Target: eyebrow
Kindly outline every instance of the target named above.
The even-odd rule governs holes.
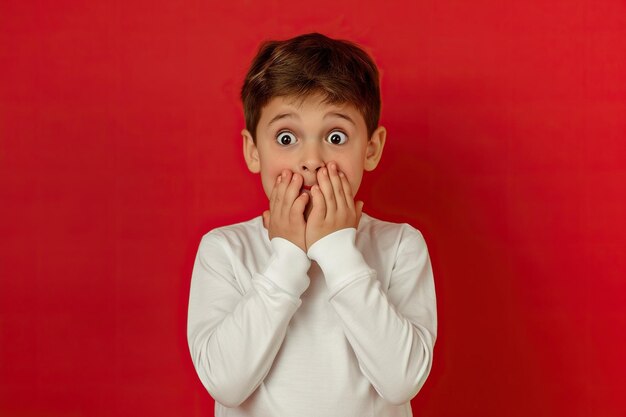
[[[324,120],[325,119],[330,116],[333,116],[345,119],[346,120],[356,126],[356,124],[351,117],[350,118],[347,114],[336,112],[329,112],[324,116]]]
[[[283,119],[293,117],[299,119],[299,116],[295,113],[281,113],[272,118],[268,124],[268,126],[270,126],[277,121]]]
[[[290,112],[288,113],[281,113],[272,118],[267,125],[270,126],[274,123],[282,119],[289,118],[293,118],[300,119],[297,113]],[[338,112],[328,112],[323,118],[325,119],[329,117],[338,117],[346,120],[356,126],[356,124],[351,117],[346,114]]]

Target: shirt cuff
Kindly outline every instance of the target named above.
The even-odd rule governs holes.
[[[310,280],[307,274],[311,262],[304,251],[291,242],[283,238],[276,237],[272,239],[270,243],[273,250],[273,254],[270,259],[263,275],[278,287],[292,295],[299,298],[302,294],[309,286]]]
[[[330,294],[333,294],[358,277],[370,274],[370,269],[361,253],[355,245],[356,237],[356,228],[346,228],[332,233],[314,243],[309,249],[307,254],[310,259],[316,261],[322,270],[324,274]]]

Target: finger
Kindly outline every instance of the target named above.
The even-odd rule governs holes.
[[[269,198],[270,207],[270,211],[272,210],[276,200],[276,196],[278,192],[278,187],[281,182],[281,176],[279,175],[276,179]]]
[[[303,177],[295,172],[291,177],[291,179],[286,189],[285,194],[285,205],[291,207],[293,204],[295,199],[299,198],[299,194],[302,187],[303,181]]]
[[[333,189],[335,199],[338,209],[345,207],[345,202],[346,198],[343,190],[343,186],[336,163],[331,162],[329,172],[329,176]]]
[[[314,185],[311,189],[312,208],[308,218],[309,221],[314,220],[322,220],[325,218],[327,209],[325,199],[319,185]]]
[[[296,198],[292,206],[290,214],[293,220],[298,220],[303,219],[305,208],[310,198],[308,193],[303,192]]]
[[[287,213],[291,205],[291,201],[287,204],[285,201],[285,192],[290,182],[292,173],[288,170],[283,170],[280,177],[275,202],[275,209],[274,209],[276,216],[281,217],[286,213]]]
[[[324,199],[326,208],[325,213],[336,211],[336,203],[333,188],[329,177],[328,168],[324,167],[319,170],[318,175],[318,184]]]
[[[345,200],[347,205],[350,210],[354,210],[355,209],[354,202],[354,196],[353,196],[350,184],[347,178],[343,172],[339,172],[339,176],[343,187],[343,189]]]
[[[277,216],[279,212],[279,201],[280,201],[279,197],[280,191],[279,193],[280,186],[283,182],[282,175],[279,175],[276,180],[274,186],[270,195],[270,213],[275,216]]]

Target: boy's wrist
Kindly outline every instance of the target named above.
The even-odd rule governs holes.
[[[356,228],[345,228],[327,235],[316,242],[308,249],[307,254],[310,259],[317,262],[323,272],[331,294],[354,276],[361,275],[369,269],[361,253],[356,246]]]
[[[286,239],[278,237],[273,237],[270,242],[272,247],[273,253],[263,274],[267,278],[280,288],[294,296],[299,298],[307,288],[310,282],[307,272],[310,267],[311,262],[306,253],[298,246]]]

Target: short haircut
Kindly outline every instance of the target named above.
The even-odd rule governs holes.
[[[333,39],[318,33],[310,33],[282,41],[268,41],[263,43],[252,62],[241,91],[246,127],[256,142],[256,131],[262,108],[274,97],[292,97],[303,100],[313,94],[320,93],[325,97],[324,101],[331,104],[350,104],[360,111],[365,121],[369,139],[379,123],[381,105],[378,69],[372,59],[363,49],[353,42]]]

